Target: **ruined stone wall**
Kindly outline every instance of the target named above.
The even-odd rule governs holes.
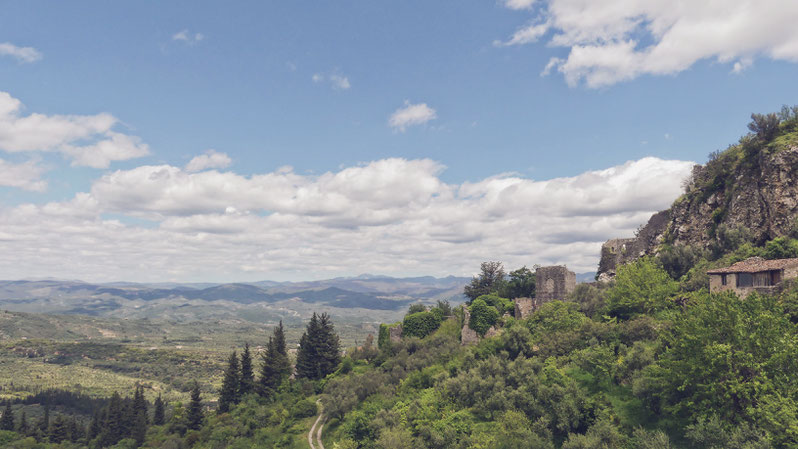
[[[517,298],[513,300],[514,302],[514,315],[516,319],[524,319],[528,317],[537,307],[537,301],[532,298]]]
[[[401,324],[397,324],[397,325],[389,328],[389,339],[391,343],[398,343],[401,341],[402,335],[402,326]]]
[[[564,266],[551,266],[547,267],[539,267],[536,271],[536,298],[538,305],[554,300],[565,300],[569,294],[573,292],[576,286],[576,276],[574,272],[570,271]]]
[[[475,344],[479,342],[480,338],[476,331],[470,328],[469,324],[470,320],[470,312],[467,306],[465,304],[462,306],[464,313],[464,321],[463,326],[461,332],[461,345]]]

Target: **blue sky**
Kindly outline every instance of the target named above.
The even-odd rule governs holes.
[[[642,218],[674,200],[689,161],[703,162],[710,151],[727,147],[742,135],[751,112],[768,112],[796,102],[798,39],[793,28],[797,8],[789,1],[769,0],[769,12],[751,13],[751,1],[734,0],[715,11],[709,2],[671,8],[664,0],[641,2],[640,11],[616,8],[622,1],[530,0],[447,2],[414,1],[394,2],[48,2],[6,0],[0,23],[0,42],[8,45],[0,57],[0,90],[19,103],[12,118],[70,116],[96,120],[104,112],[114,124],[70,140],[70,130],[40,145],[27,144],[18,127],[0,128],[0,170],[8,170],[0,195],[7,230],[22,225],[18,213],[48,214],[60,206],[78,233],[73,247],[54,248],[48,236],[59,231],[39,228],[23,239],[7,235],[6,250],[32,244],[53,252],[58,262],[48,266],[31,254],[23,265],[11,258],[5,261],[14,277],[67,276],[88,279],[173,280],[298,279],[377,272],[397,275],[471,273],[482,259],[497,258],[510,265],[565,262],[583,272],[596,262],[599,241],[634,229]],[[423,234],[450,208],[483,215],[490,189],[466,195],[472,186],[544,183],[558,177],[573,190],[610,168],[614,173],[597,176],[615,187],[621,167],[650,167],[651,173],[635,173],[641,180],[660,175],[649,199],[616,191],[619,203],[601,213],[606,217],[624,217],[569,241],[561,225],[535,214],[499,213],[511,230],[529,222],[527,244],[494,241],[474,230],[491,223],[456,221],[465,237],[457,245],[432,233],[412,243],[404,233]],[[294,217],[286,232],[302,223],[312,227],[283,253],[270,253],[277,241],[204,224],[177,229],[175,222],[227,220],[232,212],[264,220],[281,213]],[[187,265],[179,243],[167,256],[136,241],[125,265],[111,257],[120,237],[107,229],[115,219],[127,234],[148,233],[147,240],[191,238],[196,251],[220,255]],[[361,189],[373,167],[381,180],[409,173],[408,185],[439,184],[402,204],[377,201]],[[190,192],[171,199],[175,185],[148,185],[153,170],[142,167],[172,167]],[[293,191],[263,192],[257,177],[290,172]],[[275,205],[311,192],[321,195],[320,203],[296,209]],[[131,203],[102,189],[124,179],[124,189],[145,192]],[[268,260],[305,245],[309,255],[292,261],[288,269]],[[73,260],[79,242],[108,249],[102,263],[90,254]],[[342,211],[324,209],[337,199],[361,212],[342,218]],[[127,140],[108,144],[97,160],[86,147],[115,137]],[[231,258],[246,261],[213,273],[206,265]],[[263,204],[239,200],[251,193],[252,186],[270,200]],[[202,199],[221,191],[230,195],[207,207]],[[378,267],[363,267],[362,259],[380,260]],[[352,238],[372,243],[352,249]],[[653,156],[660,164],[634,164]],[[211,155],[186,169],[193,157]],[[398,181],[382,188],[406,190]],[[450,194],[452,203],[431,205]],[[363,180],[345,170],[362,169]],[[398,218],[404,213],[417,217],[411,222]],[[153,269],[152,260],[162,260],[164,267]],[[197,207],[171,207],[180,201]]]

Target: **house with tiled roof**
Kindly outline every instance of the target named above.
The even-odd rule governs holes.
[[[714,293],[732,290],[741,297],[745,297],[752,292],[771,293],[785,280],[798,278],[798,258],[767,260],[760,257],[752,257],[736,263],[728,267],[720,268],[706,271],[710,278],[710,292]]]

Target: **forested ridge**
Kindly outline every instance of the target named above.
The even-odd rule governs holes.
[[[274,329],[262,352],[255,354],[248,345],[231,352],[218,392],[202,394],[195,383],[187,404],[147,401],[141,388],[100,401],[62,392],[42,392],[37,400],[46,405],[46,414],[33,418],[22,414],[23,399],[2,406],[0,445],[13,448],[134,447],[167,448],[308,448],[307,433],[323,408],[323,444],[329,449],[414,448],[498,448],[751,449],[798,448],[798,283],[787,282],[771,295],[753,293],[742,300],[732,293],[709,294],[706,271],[754,256],[769,258],[798,257],[798,225],[768,241],[743,228],[714,227],[709,246],[674,245],[666,240],[655,253],[618,267],[616,277],[609,283],[580,284],[567,299],[544,303],[524,319],[514,316],[513,298],[535,296],[535,274],[525,266],[507,273],[500,262],[486,262],[464,292],[469,299],[463,308],[441,301],[431,306],[412,304],[402,322],[402,339],[390,339],[391,324],[382,325],[375,344],[372,338],[342,355],[333,322],[324,313],[310,318],[295,355],[287,345],[281,324]],[[756,116],[746,143],[766,148],[769,142],[795,132],[795,111],[787,111],[789,122],[776,116]],[[465,323],[483,337],[474,345],[461,345],[461,331]],[[712,158],[718,160],[746,155],[735,147]]]

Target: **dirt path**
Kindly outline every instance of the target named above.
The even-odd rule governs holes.
[[[322,431],[324,424],[325,419],[323,413],[323,407],[320,401],[316,401],[319,407],[319,414],[316,420],[310,430],[308,434],[308,440],[310,449],[324,449],[322,441]],[[314,444],[314,431],[316,435],[315,439],[317,444]]]

